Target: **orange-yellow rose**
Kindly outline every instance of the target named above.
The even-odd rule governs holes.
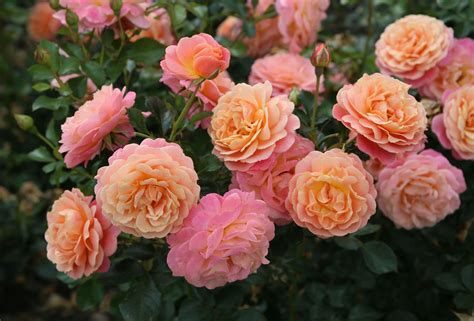
[[[130,144],[116,151],[109,159],[109,165],[104,167],[100,168],[96,177],[97,183],[95,190],[97,201],[105,214],[112,222],[124,232],[147,238],[164,237],[170,233],[175,232],[180,228],[183,221],[188,215],[190,210],[198,201],[200,188],[197,183],[198,178],[191,159],[185,155],[179,145],[167,142],[163,139],[145,139],[140,145]]]
[[[273,152],[284,152],[288,150],[295,140],[295,131],[300,125],[298,117],[293,115],[294,105],[286,96],[280,96],[272,97],[272,85],[268,82],[251,86],[247,84],[238,84],[227,93],[219,99],[217,106],[213,110],[213,114],[208,131],[214,146],[213,152],[221,159],[225,161],[226,166],[231,170],[245,170],[255,163],[269,158]]]
[[[377,195],[372,176],[364,169],[361,160],[354,154],[347,154],[339,149],[333,149],[324,153],[317,151],[311,152],[296,165],[295,173],[289,184],[289,191],[285,205],[296,224],[309,230],[314,234],[323,238],[335,236],[343,236],[356,231],[365,226],[370,218],[376,211],[376,204],[375,200]]]
[[[446,56],[453,43],[453,30],[445,26],[442,21],[426,15],[409,15],[396,21],[387,27],[376,44],[376,63],[383,73],[397,76],[406,80],[415,80],[420,78]]]

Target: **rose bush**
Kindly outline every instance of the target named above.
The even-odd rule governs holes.
[[[6,81],[0,84],[0,135],[3,140],[0,152],[0,241],[6,253],[0,258],[0,319],[103,319],[132,321],[153,320],[250,320],[378,321],[469,320],[474,308],[473,203],[473,93],[471,53],[473,40],[472,13],[474,5],[467,1],[361,1],[291,0],[229,1],[67,0],[40,2],[6,0],[0,34],[5,45],[0,58],[0,70]]]

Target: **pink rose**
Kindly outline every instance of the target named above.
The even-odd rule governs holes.
[[[310,60],[297,54],[285,53],[281,53],[272,56],[268,56],[256,60],[252,66],[251,72],[249,78],[249,84],[254,84],[264,82],[268,80],[272,85],[273,89],[273,95],[288,95],[293,88],[314,92],[316,88],[316,82],[315,69],[311,64]],[[321,84],[325,81],[322,78]]]
[[[394,222],[396,226],[407,229],[429,227],[434,225],[459,208],[460,204],[459,194],[467,190],[462,171],[452,166],[446,158],[436,151],[426,150],[418,154],[412,154],[403,161],[401,160],[391,164],[380,172],[377,188],[379,193],[378,200],[379,207],[385,215]]]
[[[387,27],[376,44],[376,63],[383,73],[396,76],[408,81],[413,81],[421,78],[442,59],[447,55],[449,50],[453,43],[453,30],[445,26],[442,21],[426,15],[408,15],[396,21]]]
[[[113,224],[120,228],[123,232],[147,238],[160,238],[179,230],[183,221],[188,216],[190,209],[198,202],[200,188],[197,182],[198,178],[191,159],[185,155],[182,149],[179,145],[167,142],[163,139],[144,139],[140,145],[130,144],[116,151],[109,159],[108,165],[99,169],[96,177],[97,183],[95,190],[97,200],[103,211]]]
[[[354,154],[347,154],[339,149],[332,149],[324,153],[317,151],[311,152],[296,165],[295,173],[289,184],[289,191],[286,206],[291,216],[297,225],[308,229],[314,234],[323,238],[335,236],[342,236],[355,232],[365,226],[370,218],[376,211],[375,199],[377,194],[372,177],[363,167],[361,160]]]
[[[416,152],[423,148],[425,137],[424,132],[427,125],[427,119],[425,110],[422,104],[417,102],[415,98],[408,93],[410,86],[400,81],[385,75],[379,74],[365,75],[353,85],[346,85],[337,93],[337,102],[333,109],[333,116],[356,134],[358,148],[372,157],[377,158],[385,164],[394,160],[397,156],[405,153]]]
[[[47,258],[55,264],[58,270],[67,274],[74,279],[78,279],[84,276],[88,276],[97,271],[104,272],[108,270],[110,265],[109,256],[116,252],[119,231],[103,216],[100,209],[93,200],[92,196],[85,197],[79,189],[75,188],[70,191],[66,191],[54,203],[51,210],[47,214],[48,228],[44,236],[47,242]]]
[[[432,130],[437,136],[443,147],[447,149],[452,149],[453,156],[459,159],[474,160],[474,83],[460,88],[451,93],[449,90],[443,98],[444,106],[443,113],[434,117],[432,123]]]
[[[195,286],[211,289],[222,286],[227,283],[245,279],[263,264],[268,264],[267,255],[270,241],[274,238],[274,226],[267,216],[268,208],[262,200],[256,200],[253,193],[247,193],[234,189],[221,196],[217,194],[208,194],[201,199],[199,205],[195,206],[184,222],[181,230],[167,238],[170,247],[167,262],[174,276],[184,276],[189,283]]]
[[[86,164],[97,155],[105,148],[113,151],[119,147],[125,145],[134,134],[134,130],[130,123],[126,111],[134,105],[136,93],[132,92],[125,94],[126,88],[121,90],[115,89],[111,86],[104,86],[98,91],[94,93],[93,99],[88,101],[77,110],[73,116],[67,118],[65,123],[61,127],[62,133],[59,152],[66,153],[65,162],[68,168],[72,168],[82,163]]]
[[[293,115],[294,105],[286,96],[271,97],[272,93],[272,85],[268,82],[252,86],[245,84],[238,84],[220,98],[215,108],[208,131],[214,146],[213,153],[223,160],[229,169],[244,171],[256,162],[268,159],[274,153],[279,153],[287,151],[295,140],[295,131],[300,125],[298,117]]]
[[[177,45],[172,45],[167,47],[165,56],[160,64],[163,70],[163,77],[170,77],[174,78],[178,81],[183,80],[192,80],[202,78],[208,78],[217,71],[222,72],[228,68],[230,59],[230,54],[229,50],[223,47],[209,35],[204,33],[200,33],[191,37],[184,37],[180,39]]]
[[[418,88],[420,92],[423,96],[441,101],[443,94],[446,90],[456,90],[462,86],[474,84],[474,61],[473,57],[474,49],[474,40],[468,38],[464,38],[455,41],[454,45],[449,51],[447,56],[442,60],[433,68],[426,73],[424,77],[413,83],[414,87]]]
[[[28,33],[31,38],[36,41],[39,41],[44,39],[49,40],[53,39],[57,33],[60,27],[60,23],[52,17],[55,12],[47,2],[37,2],[31,9],[28,22]]]
[[[195,96],[200,99],[200,103],[195,103],[188,114],[188,118],[191,118],[195,113],[206,111],[212,111],[217,104],[219,98],[235,86],[228,73],[225,71],[217,75],[217,77],[211,80],[204,80]],[[168,74],[164,74],[160,81],[167,85],[175,93],[188,97],[191,93],[195,91],[195,87],[190,80],[180,80]],[[201,127],[207,129],[210,122],[210,118],[206,118],[198,123]]]
[[[96,29],[100,31],[101,30],[112,25],[118,21],[112,9],[110,0],[59,0],[59,4],[63,7],[71,10],[79,17],[79,32],[87,32]],[[145,9],[144,5],[151,2],[148,0],[123,0],[122,7],[120,13],[120,18],[140,28],[148,28],[150,25],[148,21],[145,17]],[[54,17],[60,21],[63,25],[67,25],[66,18],[66,10],[62,9],[55,13]]]
[[[321,26],[321,22],[326,18],[326,10],[328,9],[330,2],[329,0],[276,0],[276,9],[279,15],[279,21],[278,26],[280,31],[283,36],[283,40],[288,47],[290,51],[298,53],[315,42],[317,38],[317,34]]]
[[[289,182],[294,174],[296,164],[310,152],[314,150],[314,144],[309,140],[301,136],[297,135],[294,143],[288,151],[278,154],[274,153],[270,158],[256,163],[246,171],[242,172],[238,171],[233,172],[232,185],[248,192],[255,191],[256,197],[266,202],[270,208],[269,217],[277,224],[283,225],[291,222],[291,218],[288,213],[285,207],[285,201],[288,195],[288,188]]]
[[[172,45],[176,43],[176,41],[172,31],[171,20],[165,8],[159,8],[148,15],[146,18],[149,22],[150,26],[144,30],[141,31],[138,35],[134,36],[129,40],[136,41],[142,38],[150,38],[155,40],[161,43],[166,46]]]

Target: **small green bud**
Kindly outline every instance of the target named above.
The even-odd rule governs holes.
[[[66,14],[66,21],[68,25],[69,26],[75,31],[77,31],[78,28],[79,18],[76,14],[76,13],[69,9],[67,9]]]
[[[49,65],[51,61],[51,57],[49,52],[45,49],[41,47],[38,46],[34,54],[35,60],[40,64]]]
[[[50,4],[51,8],[57,11],[61,9],[61,4],[60,6],[59,0],[50,0]]]
[[[115,15],[115,16],[120,17],[120,13],[122,8],[122,0],[112,0],[111,3],[111,7]]]
[[[30,131],[35,127],[33,119],[30,116],[22,114],[14,114],[15,119],[17,123],[18,127],[25,131]]]

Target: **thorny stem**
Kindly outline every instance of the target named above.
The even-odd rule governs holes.
[[[319,93],[320,81],[322,72],[316,70],[316,88],[314,98],[313,108],[311,118],[311,122],[310,126],[311,130],[310,134],[313,139],[316,147],[317,145],[317,133],[316,122],[317,110],[319,106]]]

